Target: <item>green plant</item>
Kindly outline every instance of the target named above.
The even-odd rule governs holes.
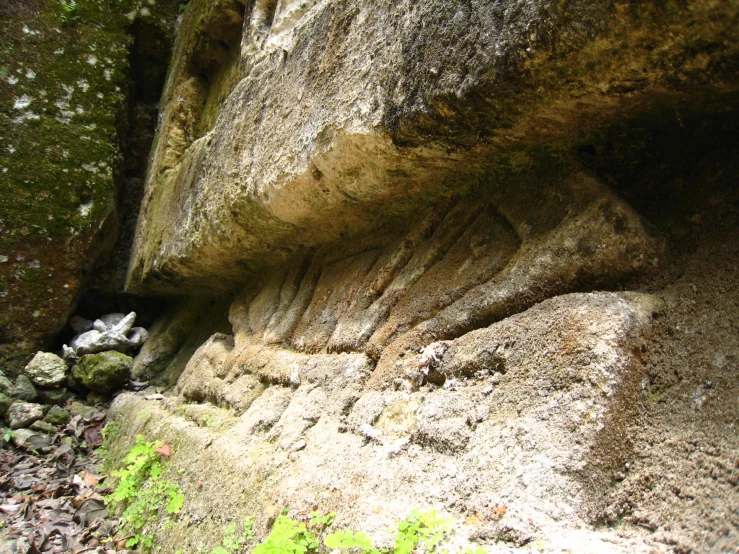
[[[245,521],[241,534],[237,533],[236,525],[230,524],[225,529],[225,536],[222,540],[221,545],[212,550],[210,554],[236,554],[241,548],[244,543],[252,540],[254,536],[253,529],[253,517],[248,517]]]
[[[451,529],[452,519],[438,517],[435,511],[423,512],[414,509],[403,521],[398,524],[398,530],[394,536],[396,542],[393,554],[410,554],[421,542],[427,551],[432,552]]]
[[[373,548],[370,538],[364,533],[344,530],[335,532],[326,536],[324,540],[325,545],[331,549],[350,550],[358,549],[364,554],[409,554],[416,551],[420,544],[426,552],[434,552],[439,544],[452,527],[452,519],[439,517],[434,510],[427,512],[421,512],[415,509],[402,521],[398,525],[398,529],[394,535],[395,543],[392,549],[379,549]],[[482,554],[479,552],[465,551],[465,554]]]
[[[327,547],[332,549],[349,550],[357,548],[366,553],[379,554],[380,550],[373,549],[371,539],[365,533],[359,532],[354,532],[347,530],[343,530],[327,535],[324,541]]]
[[[120,436],[121,428],[121,423],[117,421],[113,420],[108,422],[102,431],[103,438],[104,440],[104,444],[109,444]]]
[[[3,434],[3,438],[4,442],[9,443],[10,443],[15,435],[14,431],[8,428],[5,428]]]
[[[133,536],[125,543],[128,548],[139,546],[149,549],[154,545],[153,538],[141,533],[146,524],[158,517],[160,511],[163,507],[168,519],[172,515],[180,512],[185,499],[179,486],[161,477],[164,470],[161,454],[156,451],[155,442],[146,442],[142,436],[137,436],[136,442],[124,459],[125,468],[111,474],[120,480],[115,489],[106,499],[106,504],[122,510],[123,530],[132,532]]]
[[[110,472],[113,461],[110,452],[111,443],[120,436],[121,426],[120,422],[114,421],[109,421],[102,431],[103,439],[103,444],[96,450],[96,454],[102,462],[102,470],[107,473]]]
[[[80,18],[77,12],[78,8],[77,4],[75,0],[69,0],[69,2],[61,2],[63,12],[62,13],[62,19],[63,23],[68,24],[73,24]]]
[[[295,521],[285,515],[280,515],[276,519],[271,531],[264,541],[253,550],[252,554],[302,554],[315,552],[318,546],[318,544],[315,534],[308,529],[305,523]]]
[[[319,512],[314,510],[310,512],[310,522],[311,526],[323,528],[327,527],[331,525],[337,514],[334,512],[327,513],[323,515]]]

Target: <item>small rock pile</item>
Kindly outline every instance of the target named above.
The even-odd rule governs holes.
[[[117,313],[105,315],[93,322],[89,320],[76,316],[70,319],[70,324],[77,334],[68,345],[63,345],[64,359],[76,361],[80,356],[108,351],[114,351],[125,353],[140,348],[149,336],[147,330],[141,327],[134,327],[136,312],[132,312],[127,315]]]
[[[71,391],[81,394],[86,393],[88,401],[95,403],[106,400],[112,392],[128,382],[133,359],[129,356],[141,347],[148,337],[147,329],[133,326],[137,315],[132,312],[127,315],[121,314],[108,314],[93,322],[76,316],[71,319],[70,323],[77,334],[68,345],[63,345],[63,358],[51,352],[38,352],[14,382],[0,372],[0,414],[11,429],[29,428],[35,431],[52,433],[58,425],[66,424],[71,416],[64,406]]]

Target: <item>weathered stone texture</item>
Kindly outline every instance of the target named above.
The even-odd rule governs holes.
[[[236,502],[241,497],[259,522],[267,516],[259,507],[267,501],[299,509],[320,497],[323,506],[344,506],[354,498],[362,500],[349,511],[342,510],[343,523],[381,536],[392,520],[402,518],[412,506],[437,504],[472,513],[493,502],[512,507],[502,527],[491,523],[462,527],[466,540],[503,540],[512,528],[529,538],[546,536],[549,545],[587,520],[588,511],[609,484],[612,469],[622,466],[630,451],[625,428],[633,417],[630,406],[643,374],[635,354],[642,348],[658,306],[651,296],[634,294],[594,293],[559,296],[506,320],[447,342],[437,369],[448,379],[443,387],[376,392],[366,387],[372,364],[361,354],[310,355],[272,348],[242,352],[229,370],[226,363],[234,350],[231,336],[217,335],[199,349],[180,380],[181,393],[191,400],[205,400],[235,408],[240,415],[214,435],[207,451],[197,445],[208,438],[200,432],[179,430],[178,418],[156,412],[149,431],[163,437],[176,432],[181,464],[197,474],[201,468],[230,467],[229,472],[207,482],[200,493],[199,510]],[[147,401],[125,393],[116,399],[112,410],[126,421],[132,435],[140,425],[135,416]],[[241,405],[224,396],[230,382],[235,385]],[[615,552],[634,552],[626,544],[613,537]],[[407,354],[417,369],[422,355]],[[252,386],[241,388],[240,379],[252,379]]]
[[[269,504],[301,512],[317,503],[343,513],[347,524],[375,534],[416,507],[443,506],[475,521],[460,532],[459,551],[471,542],[513,552],[540,538],[546,551],[641,552],[673,539],[648,536],[635,519],[626,531],[593,527],[631,508],[605,509],[609,492],[634,458],[631,439],[643,398],[649,394],[642,362],[660,303],[653,294],[600,290],[659,290],[671,276],[668,241],[680,235],[691,202],[714,206],[733,202],[737,169],[720,159],[733,148],[705,143],[688,160],[654,143],[718,130],[721,142],[735,136],[739,55],[739,1],[619,2],[604,1],[399,2],[193,0],[184,16],[163,100],[165,109],[152,155],[128,279],[130,291],[191,295],[160,320],[133,366],[135,375],[174,385],[174,394],[148,423],[135,420],[145,401],[134,395],[118,396],[113,410],[128,422],[131,436],[141,428],[179,440],[181,466],[207,477],[192,512],[227,515],[237,506],[266,526]],[[695,163],[701,166],[688,183],[664,180],[669,169]],[[192,423],[203,413],[218,415],[217,429],[203,430]],[[193,531],[173,530],[170,543],[191,546]],[[497,504],[509,507],[504,519],[490,514]],[[717,514],[728,511],[703,498]],[[705,201],[702,185],[717,195]],[[219,301],[195,297],[222,293]],[[212,476],[213,465],[230,469]]]
[[[42,352],[38,352],[25,368],[24,372],[35,384],[44,387],[57,387],[66,381],[68,370],[67,366],[63,359],[52,353]]]
[[[688,98],[698,87],[728,88],[736,84],[738,3],[695,0],[685,5],[598,1],[560,3],[549,0],[518,2],[354,2],[334,0],[317,3],[296,20],[279,15],[296,11],[297,2],[281,2],[275,21],[281,29],[272,36],[258,4],[248,4],[243,35],[239,18],[244,9],[236,2],[195,3],[187,12],[164,98],[168,104],[153,155],[128,281],[130,290],[172,292],[235,289],[258,268],[275,263],[304,248],[338,240],[368,244],[408,215],[457,191],[496,187],[502,173],[535,165],[538,152],[605,123],[649,108],[671,96]]]
[[[22,402],[14,402],[8,409],[7,417],[9,427],[12,429],[16,429],[27,426],[44,417],[44,407],[38,404]]]

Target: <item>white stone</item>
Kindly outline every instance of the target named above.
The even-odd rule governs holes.
[[[68,369],[66,364],[63,359],[53,353],[43,352],[38,352],[25,368],[26,375],[32,380],[34,384],[44,387],[56,387],[63,383],[66,379]]]
[[[8,410],[8,421],[11,429],[16,429],[28,426],[34,422],[43,418],[44,414],[44,407],[40,404],[20,402],[13,403]]]

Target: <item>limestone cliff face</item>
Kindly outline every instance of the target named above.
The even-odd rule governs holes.
[[[283,505],[301,515],[315,503],[347,513],[345,522],[376,533],[410,507],[438,504],[471,521],[457,545],[481,544],[510,551],[546,550],[637,552],[672,544],[687,552],[704,540],[720,546],[739,543],[735,521],[724,534],[690,518],[685,504],[675,516],[683,527],[649,518],[628,495],[651,498],[649,464],[672,468],[674,453],[667,446],[649,463],[645,446],[673,432],[670,409],[640,432],[638,423],[656,397],[651,384],[685,380],[696,391],[673,393],[670,407],[681,409],[724,372],[739,351],[733,335],[716,333],[721,364],[691,336],[708,378],[679,366],[685,355],[670,330],[685,327],[678,286],[683,274],[707,284],[713,277],[697,269],[707,246],[686,240],[689,225],[712,220],[699,236],[710,242],[725,232],[729,251],[736,252],[736,148],[739,71],[739,2],[514,1],[482,2],[192,0],[182,20],[163,98],[164,110],[152,153],[127,282],[130,292],[191,297],[170,309],[133,365],[135,377],[156,379],[174,389],[150,421],[138,422],[146,397],[122,394],[113,407],[132,429],[166,436],[182,448],[174,458],[196,483],[217,463],[229,469],[206,482],[207,495],[191,505],[192,519],[254,514],[263,532],[270,521],[264,506]],[[715,484],[700,476],[700,506],[718,520],[730,509],[711,499],[727,496],[734,484],[727,453],[737,441],[720,428],[713,452],[723,461]],[[728,384],[707,421],[717,429],[736,412]],[[168,535],[171,544],[201,544],[185,524]],[[697,308],[684,320],[716,330],[724,325]],[[200,413],[220,421],[212,432],[193,425]],[[504,519],[490,514],[499,504],[512,507]],[[717,275],[732,272],[728,258],[717,263]],[[671,505],[664,495],[654,509]],[[642,469],[626,476],[640,459]]]
[[[130,88],[129,56],[136,28],[152,27],[165,36],[174,32],[173,2],[95,2],[60,3],[52,0],[8,1],[0,4],[0,19],[3,30],[0,39],[0,260],[0,368],[12,371],[28,362],[29,356],[62,328],[97,257],[115,242],[117,197],[124,173],[122,154],[127,135]]]

